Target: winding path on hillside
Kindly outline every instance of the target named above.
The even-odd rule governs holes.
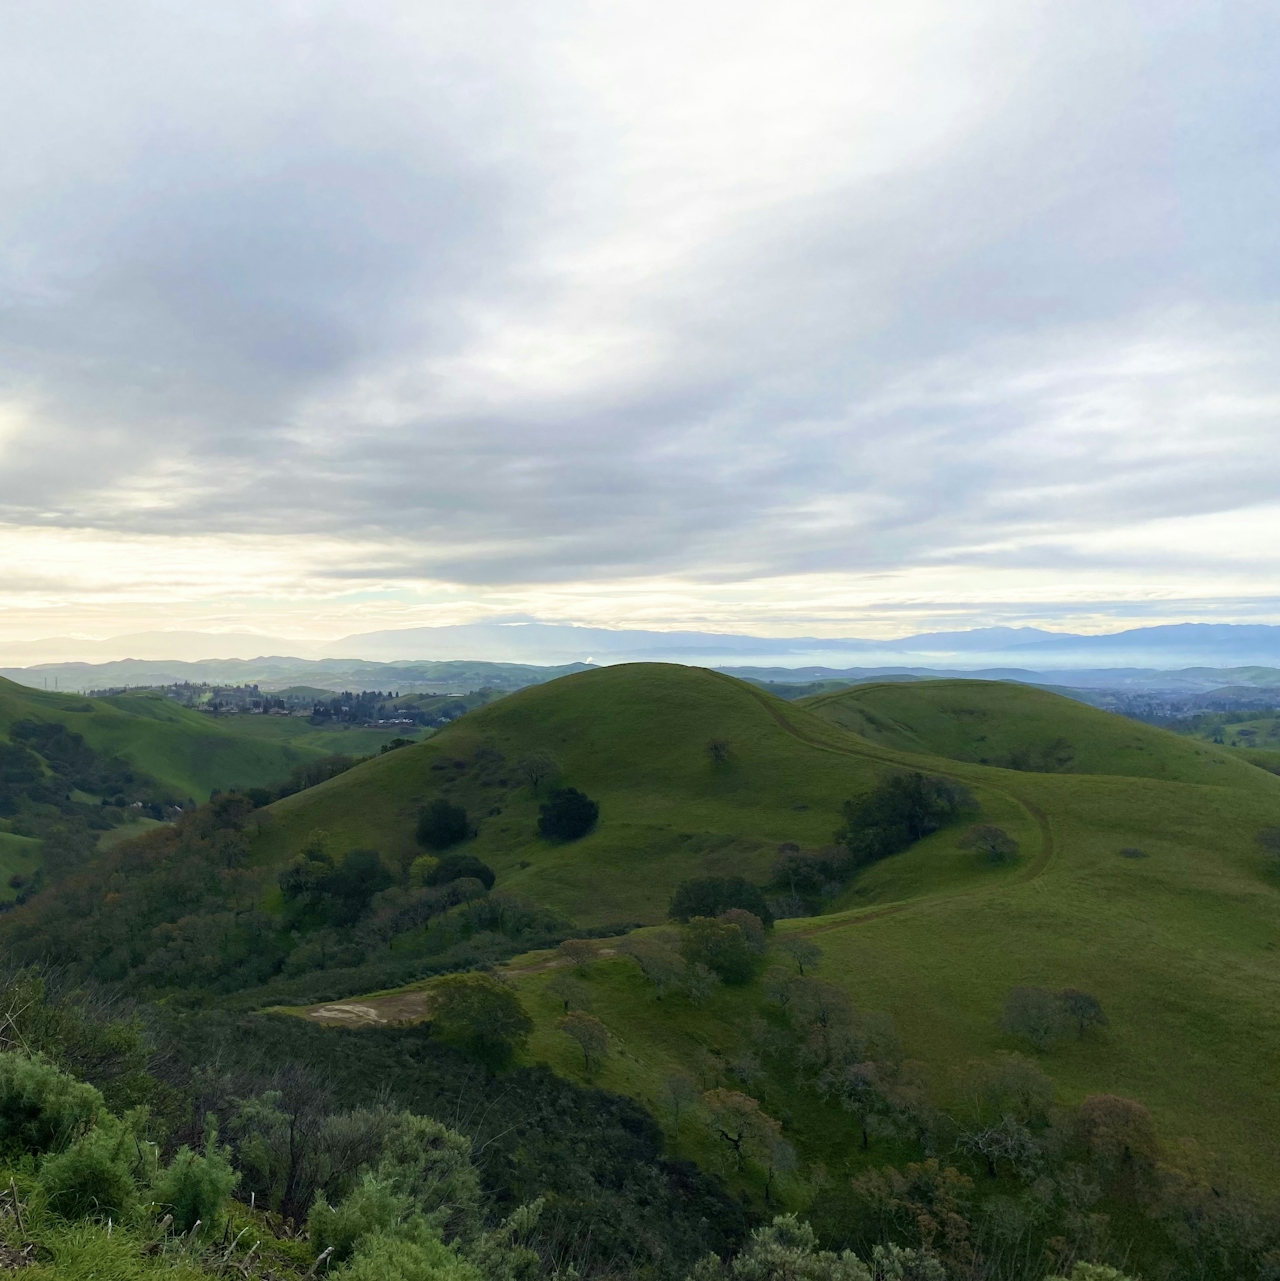
[[[829,753],[879,761],[899,768],[910,762],[910,754],[882,749],[871,743],[846,745],[828,741],[806,732],[789,717],[776,698],[744,682],[717,672],[711,672],[719,679],[733,683],[739,689],[745,688],[783,731],[811,748]],[[897,914],[927,902],[958,898],[984,891],[990,887],[972,887],[954,893],[908,899],[880,908],[816,919],[813,925],[789,931],[805,937],[838,929],[856,926]],[[1013,803],[1034,819],[1039,830],[1041,848],[1018,878],[1025,883],[1043,875],[1056,849],[1048,816],[1037,806],[1004,789],[986,782],[983,786]],[[934,769],[935,773],[967,783],[968,778],[945,769]],[[826,697],[833,701],[848,691],[840,691]],[[835,733],[849,733],[833,725]]]

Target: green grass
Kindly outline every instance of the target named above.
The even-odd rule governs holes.
[[[30,876],[39,865],[42,842],[0,831],[0,903],[13,902],[19,890],[8,883],[14,875]]]
[[[260,861],[279,864],[297,852],[314,829],[327,832],[336,853],[359,846],[378,848],[392,862],[403,863],[421,851],[413,842],[417,812],[436,795],[461,803],[480,824],[479,836],[465,847],[496,869],[500,885],[567,912],[583,925],[663,920],[675,885],[691,876],[730,873],[765,880],[780,843],[826,846],[841,821],[841,803],[908,758],[855,742],[853,750],[832,751],[827,740],[848,738],[815,717],[711,671],[638,663],[585,673],[521,691],[474,713],[422,744],[399,750],[271,807],[271,820],[255,846]],[[598,829],[579,842],[558,846],[536,836],[539,797],[519,778],[518,761],[539,749],[552,752],[563,765],[563,781],[587,792],[602,808]],[[716,766],[705,747],[714,736],[731,742],[730,760]],[[476,764],[478,748],[502,753],[499,765]],[[989,801],[1001,812],[1011,803],[992,794]],[[986,798],[986,782],[975,780],[976,789]],[[797,738],[792,721],[810,737]]]
[[[211,790],[281,782],[296,765],[329,753],[330,749],[311,742],[287,742],[287,738],[243,732],[239,723],[286,718],[243,717],[230,724],[184,707],[158,694],[127,694],[98,699],[31,689],[0,678],[0,734],[7,734],[10,724],[23,719],[62,723],[97,751],[118,756],[162,783],[178,798],[207,799]]]
[[[967,1060],[1018,1047],[997,1028],[1004,995],[1016,984],[1079,987],[1098,995],[1112,1022],[1107,1031],[1041,1056],[1064,1102],[1105,1091],[1134,1096],[1152,1109],[1166,1138],[1192,1138],[1259,1184],[1280,1186],[1280,1097],[1274,1089],[1274,1064],[1280,1061],[1280,887],[1252,840],[1258,827],[1280,825],[1280,780],[1227,752],[1023,686],[952,681],[873,686],[790,705],[713,673],[651,664],[587,673],[511,696],[422,744],[371,763],[278,805],[257,849],[261,860],[283,860],[317,826],[343,844],[374,844],[396,858],[413,853],[412,816],[432,794],[455,796],[486,817],[471,848],[499,871],[499,884],[569,911],[584,925],[610,920],[660,921],[674,883],[707,872],[736,872],[761,881],[781,840],[812,846],[829,841],[843,800],[892,767],[913,766],[951,774],[974,787],[988,819],[1006,827],[1022,845],[1016,866],[993,870],[959,847],[952,829],[865,871],[827,916],[779,923],[777,935],[803,931],[825,950],[819,975],[846,988],[860,1008],[892,1014],[908,1054],[921,1060],[944,1095]],[[663,1079],[676,1069],[698,1076],[708,1059],[735,1053],[763,999],[759,987],[723,991],[702,1011],[675,996],[656,1003],[631,961],[600,961],[591,977],[595,1008],[615,1039],[598,1083],[633,1094],[660,1110]],[[532,836],[537,799],[510,776],[513,761],[540,747],[564,761],[565,778],[601,801],[601,826],[583,842],[556,848]],[[529,1052],[567,1074],[582,1075],[577,1049],[557,1031],[544,968],[516,963],[511,972],[538,1025]],[[767,1082],[777,1107],[794,1106],[805,1155],[830,1165],[851,1159],[840,1120]],[[1060,738],[1074,747],[1070,772],[1038,773],[983,766],[979,760]],[[479,767],[431,769],[444,761],[471,761],[485,743],[505,753],[504,767],[488,779]],[[730,765],[715,768],[704,748],[713,736],[733,744]],[[1121,858],[1123,847],[1141,847],[1147,858]]]
[[[219,719],[216,723],[238,737],[256,742],[282,744],[314,756],[345,755],[356,757],[376,755],[384,745],[396,738],[418,739],[424,732],[417,727],[409,726],[387,729],[358,727],[340,728],[316,728],[308,719],[289,716],[238,715]]]
[[[1242,764],[1218,749],[1035,688],[1003,682],[950,680],[869,685],[802,701],[808,711],[870,741],[906,752],[931,754],[965,762],[1007,766],[1017,750],[1038,751],[1060,741],[1069,747],[1071,759],[1064,772],[1160,778],[1176,782],[1226,784],[1242,779]]]

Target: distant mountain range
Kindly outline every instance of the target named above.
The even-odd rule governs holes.
[[[896,639],[794,637],[785,638],[687,631],[673,632],[618,630],[528,622],[381,631],[353,636],[324,647],[328,656],[376,659],[463,658],[540,663],[637,661],[655,659],[717,666],[754,660],[762,664],[789,667],[803,665],[831,666],[909,664],[947,667],[1006,666],[1041,670],[1107,666],[1159,668],[1280,665],[1280,627],[1266,625],[1178,624],[1132,629],[1108,635],[1057,633],[1034,628],[989,627],[964,631],[927,633]]]
[[[134,660],[165,663],[239,659],[280,664],[324,660],[380,662],[464,661],[552,666],[659,660],[706,666],[821,667],[839,670],[895,667],[954,670],[1013,669],[1039,674],[1121,668],[1163,671],[1190,668],[1280,667],[1280,625],[1188,623],[1137,628],[1104,635],[1061,633],[1035,628],[994,627],[919,634],[896,639],[776,637],[694,631],[618,630],[520,620],[367,632],[318,646],[257,636],[187,632],[150,632],[99,641],[63,639],[0,645],[0,659],[18,670],[76,661],[97,664]],[[270,654],[296,656],[268,660]]]

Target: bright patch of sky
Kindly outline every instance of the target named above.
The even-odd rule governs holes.
[[[850,636],[1022,621],[1082,631],[1181,619],[1280,620],[1280,92],[1280,9],[1255,2],[799,1],[791,3],[551,0],[535,5],[218,3],[53,1],[7,9],[0,24],[0,528],[2,640],[204,626],[314,639],[388,627],[515,615],[612,625]]]

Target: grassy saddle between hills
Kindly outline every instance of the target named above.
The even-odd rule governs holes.
[[[1280,781],[1218,750],[1028,687],[952,681],[861,688],[794,706],[717,674],[654,664],[595,671],[521,693],[471,716],[427,743],[370,763],[278,805],[255,850],[264,863],[284,862],[319,827],[341,843],[372,845],[391,858],[411,857],[417,808],[437,795],[465,804],[480,830],[465,846],[498,870],[498,888],[515,889],[588,923],[626,919],[658,926],[673,887],[690,876],[733,873],[763,883],[779,843],[828,844],[845,801],[894,769],[922,769],[966,782],[983,806],[983,820],[1003,826],[1021,845],[1015,863],[995,869],[959,847],[960,828],[948,828],[864,870],[826,915],[779,922],[770,949],[799,933],[823,949],[817,975],[844,990],[859,1010],[891,1015],[906,1055],[921,1062],[933,1089],[945,1099],[966,1062],[1016,1050],[1034,1054],[1064,1103],[1102,1092],[1131,1096],[1149,1107],[1167,1140],[1190,1139],[1258,1184],[1275,1188],[1280,1161],[1280,1103],[1271,1085],[1280,1050],[1280,885],[1252,839],[1260,827],[1280,824]],[[602,941],[600,958],[582,974],[611,1045],[593,1080],[639,1098],[669,1119],[663,1096],[673,1073],[733,1083],[788,1114],[802,1164],[818,1162],[831,1174],[888,1156],[884,1145],[863,1156],[829,1106],[743,1068],[754,1021],[771,1018],[762,981],[720,989],[702,1006],[677,991],[658,1001],[633,962]],[[1084,989],[1100,1000],[1110,1026],[1039,1053],[999,1029],[1007,992],[1022,985]],[[567,781],[600,801],[600,826],[585,839],[558,847],[534,836],[538,797],[516,772],[522,755],[539,750],[555,753]],[[515,961],[505,971],[536,1023],[527,1053],[572,1076],[584,1072],[580,1049],[555,1027],[563,1004],[547,987],[563,965],[546,954]],[[1065,739],[1071,760],[1033,757],[1007,769],[966,757],[1048,747]],[[423,1017],[429,1003],[408,992],[388,994],[390,1020]],[[364,997],[337,1020],[359,1023],[383,998]],[[718,763],[706,747],[713,738],[729,745]],[[697,1146],[678,1126],[672,1141]]]

